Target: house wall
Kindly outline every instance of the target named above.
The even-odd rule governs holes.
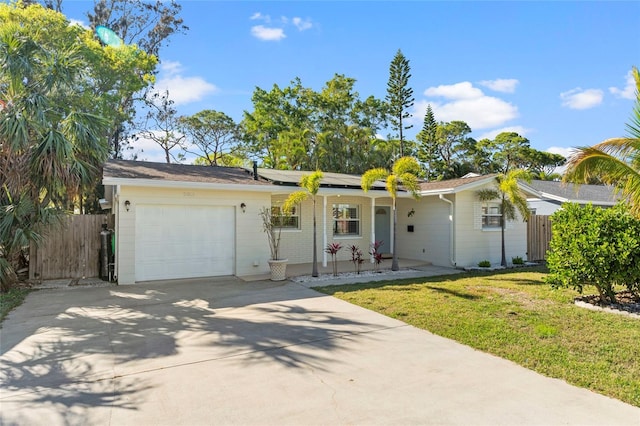
[[[359,247],[366,261],[369,261],[369,253],[371,241],[371,199],[367,197],[351,196],[326,196],[326,226],[327,244],[338,242],[344,247],[338,252],[337,260],[351,260],[351,252],[348,246],[355,245]],[[311,199],[307,199],[300,205],[300,230],[283,230],[281,238],[281,256],[288,259],[291,264],[312,263],[313,219],[313,205]],[[333,204],[357,204],[360,209],[360,235],[347,237],[333,237]],[[317,240],[317,261],[322,262],[325,245],[323,239],[325,224],[323,220],[323,201],[324,195],[318,195],[316,200]],[[287,196],[282,195],[274,195],[272,199],[273,205],[281,205]],[[376,199],[376,205],[391,205],[391,200],[387,198]]]
[[[117,215],[116,234],[117,277],[119,284],[133,284],[135,280],[135,238],[136,206],[140,204],[151,205],[168,205],[231,206],[235,207],[235,248],[236,252],[234,269],[236,275],[242,276],[268,273],[269,248],[259,215],[259,210],[265,206],[270,206],[270,194],[257,192],[244,192],[209,190],[123,186],[120,190],[119,198],[114,208],[118,209]],[[124,205],[125,200],[129,200],[131,204],[129,212],[125,210]],[[246,205],[246,212],[242,212],[240,205],[243,201]]]
[[[535,213],[538,215],[550,215],[552,214],[561,207],[561,202],[556,201],[540,200],[528,200],[528,204],[531,209],[535,209]]]
[[[450,235],[451,223],[449,217],[449,205],[435,196],[426,196],[418,200],[410,199],[398,199],[398,243],[397,248],[399,257],[407,259],[426,261],[438,266],[451,266],[450,260],[450,246],[451,240]],[[408,232],[408,225],[413,225],[415,232]],[[414,213],[409,217],[409,212],[413,209]]]
[[[483,188],[477,188],[455,194],[455,254],[456,266],[461,267],[477,266],[479,261],[488,260],[493,264],[501,264],[501,233],[499,228],[487,230],[482,230],[481,219],[481,205],[475,192]],[[505,234],[505,250],[507,262],[511,262],[512,257],[519,256],[526,260],[527,242],[527,233],[526,224],[518,214],[518,219],[507,223]],[[492,188],[491,183],[485,188]]]

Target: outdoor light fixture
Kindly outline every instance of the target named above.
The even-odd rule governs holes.
[[[407,215],[408,217],[412,217],[415,213],[415,211],[413,207],[408,213]]]
[[[240,205],[241,208],[243,213],[247,212],[246,211],[246,205],[243,201]]]
[[[130,210],[130,206],[131,204],[129,200],[126,200],[124,204],[126,211],[129,211]]]

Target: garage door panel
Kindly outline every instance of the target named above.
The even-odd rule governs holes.
[[[136,211],[136,281],[160,279],[185,278],[224,275],[233,275],[234,269],[235,211],[233,207],[145,205],[138,205]]]

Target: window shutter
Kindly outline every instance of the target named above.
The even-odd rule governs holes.
[[[481,230],[482,228],[482,203],[480,202],[474,202],[473,209],[473,226],[475,230]]]

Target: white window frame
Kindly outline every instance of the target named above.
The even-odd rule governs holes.
[[[294,222],[283,225],[281,229],[284,231],[293,231],[300,230],[300,222],[301,224],[300,215],[300,205],[295,205],[289,215],[286,218],[288,222]],[[283,216],[278,216],[281,210],[282,206],[278,205],[271,205],[271,213],[272,223],[277,226],[276,219],[279,217],[285,217]]]
[[[362,235],[361,218],[361,207],[359,204],[343,203],[336,203],[332,205],[333,227],[332,226],[334,238],[348,238],[359,237]],[[340,228],[350,229],[349,223],[357,223],[357,233],[340,233],[335,231],[339,229],[338,222],[342,222],[347,225]],[[337,210],[349,210],[354,208],[355,210],[356,217],[340,218],[336,217]]]
[[[481,221],[483,230],[492,230],[501,229],[501,223],[502,213],[501,204],[498,202],[483,202],[481,208]],[[490,211],[493,209],[497,209],[498,213]],[[497,224],[495,221],[497,218]]]

